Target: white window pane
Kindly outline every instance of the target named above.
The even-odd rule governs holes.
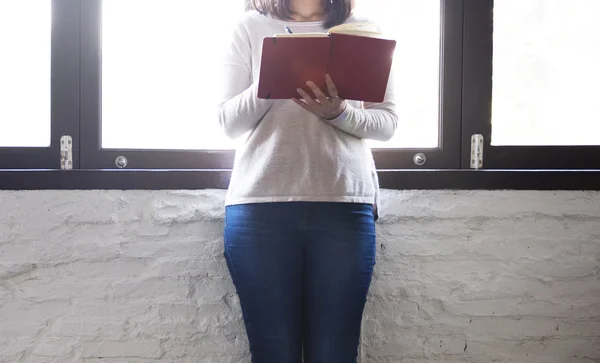
[[[225,44],[221,36],[229,33],[215,29],[231,29],[233,19],[245,10],[245,0],[200,1],[196,0],[103,0],[103,17],[102,34],[102,148],[187,149],[225,149],[233,147],[233,143],[222,132],[215,117],[216,103],[214,86],[218,81],[215,73],[217,57],[211,56]]]
[[[441,13],[440,0],[356,0],[356,14],[360,17],[364,17],[377,23],[386,36],[397,41],[396,51],[394,57],[394,82],[399,122],[397,132],[393,139],[387,142],[368,142],[375,148],[430,148],[438,146],[439,123],[440,35]]]
[[[241,14],[244,10],[245,0],[223,0],[216,2],[202,2],[195,0],[103,0],[102,148],[192,149],[226,149],[235,146],[223,133],[210,110],[215,109],[216,101],[211,85],[219,82],[214,71],[218,66],[214,57],[205,57],[206,49],[216,49],[225,43],[218,35],[214,27],[229,29],[235,16],[217,17],[212,22],[203,14]],[[439,1],[359,0],[357,12],[376,20],[389,37],[399,40],[395,67],[398,71],[395,78],[400,122],[399,131],[394,139],[386,143],[371,142],[373,147],[438,147],[440,7]],[[416,40],[413,34],[420,34]]]
[[[600,0],[503,0],[495,2],[494,15],[494,38],[492,126],[492,145],[600,145],[600,87],[600,28],[597,23],[600,16]]]
[[[50,145],[51,123],[50,89],[51,45],[51,0],[0,0],[0,147],[46,147]]]

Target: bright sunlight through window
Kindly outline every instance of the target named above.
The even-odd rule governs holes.
[[[433,148],[439,146],[440,56],[440,42],[441,10],[440,1],[432,0],[356,0],[356,13],[359,19],[363,17],[374,21],[379,25],[385,36],[397,40],[394,58],[394,83],[399,121],[397,132],[393,139],[385,143],[370,141],[371,146],[378,148]]]
[[[244,0],[224,0],[207,2],[195,0],[103,0],[103,15],[102,148],[159,149],[229,149],[235,145],[224,136],[215,117],[216,101],[212,87],[219,82],[214,71],[218,65],[210,53],[219,50],[225,40],[222,36],[233,25],[231,20],[244,11]],[[440,3],[434,0],[358,0],[357,14],[376,20],[388,37],[397,39],[398,43],[395,58],[395,81],[400,119],[399,131],[394,139],[387,143],[373,143],[373,147],[434,147],[438,146]],[[206,14],[228,14],[207,18]]]
[[[102,148],[163,149],[220,149],[232,147],[232,143],[223,134],[216,119],[216,101],[213,88],[219,80],[215,78],[216,57],[210,56],[222,46],[233,19],[244,11],[244,0],[203,1],[193,0],[103,0],[102,53]],[[232,14],[228,16],[211,16],[215,14]]]
[[[600,0],[503,0],[495,2],[494,15],[494,31],[492,145],[600,145],[600,90],[600,29],[597,22],[600,17]]]
[[[50,82],[51,52],[51,0],[0,0],[0,147],[46,147],[50,145],[51,124],[50,119],[51,103]]]

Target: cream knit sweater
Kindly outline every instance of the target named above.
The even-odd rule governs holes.
[[[284,31],[284,26],[288,26],[295,32],[324,32],[321,22],[292,22],[279,20],[253,11],[246,13],[233,30],[231,39],[223,56],[221,74],[222,84],[217,85],[219,98],[218,119],[225,133],[232,138],[244,137],[237,150],[232,176],[226,199],[226,205],[252,203],[298,201],[376,203],[378,183],[371,151],[365,139],[388,140],[393,136],[397,125],[393,90],[389,81],[386,97],[383,103],[362,105],[361,102],[348,101],[346,110],[336,119],[328,121],[319,118],[306,111],[290,100],[266,100],[257,98],[257,91],[262,43],[263,38]],[[352,16],[347,22],[357,21]]]

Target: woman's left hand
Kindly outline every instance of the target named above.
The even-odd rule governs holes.
[[[332,120],[341,114],[346,109],[346,101],[339,98],[337,89],[330,76],[326,74],[326,83],[328,92],[331,97],[327,97],[319,87],[314,82],[310,81],[307,82],[308,87],[310,87],[314,94],[316,99],[300,88],[296,89],[302,98],[303,99],[292,98],[292,100],[306,110],[317,116],[326,120]]]

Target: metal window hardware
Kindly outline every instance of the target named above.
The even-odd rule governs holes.
[[[427,159],[425,154],[423,153],[418,153],[414,155],[413,159],[414,163],[418,166],[422,166],[426,163]]]
[[[471,138],[471,145],[470,168],[472,169],[479,170],[483,168],[483,150],[484,140],[483,135],[479,134],[474,134]]]
[[[118,156],[115,160],[115,164],[117,167],[118,168],[122,169],[126,167],[128,163],[128,161],[126,157],[122,156]]]
[[[72,137],[68,135],[63,135],[60,140],[60,154],[61,162],[60,160],[61,170],[73,170],[72,147]]]

